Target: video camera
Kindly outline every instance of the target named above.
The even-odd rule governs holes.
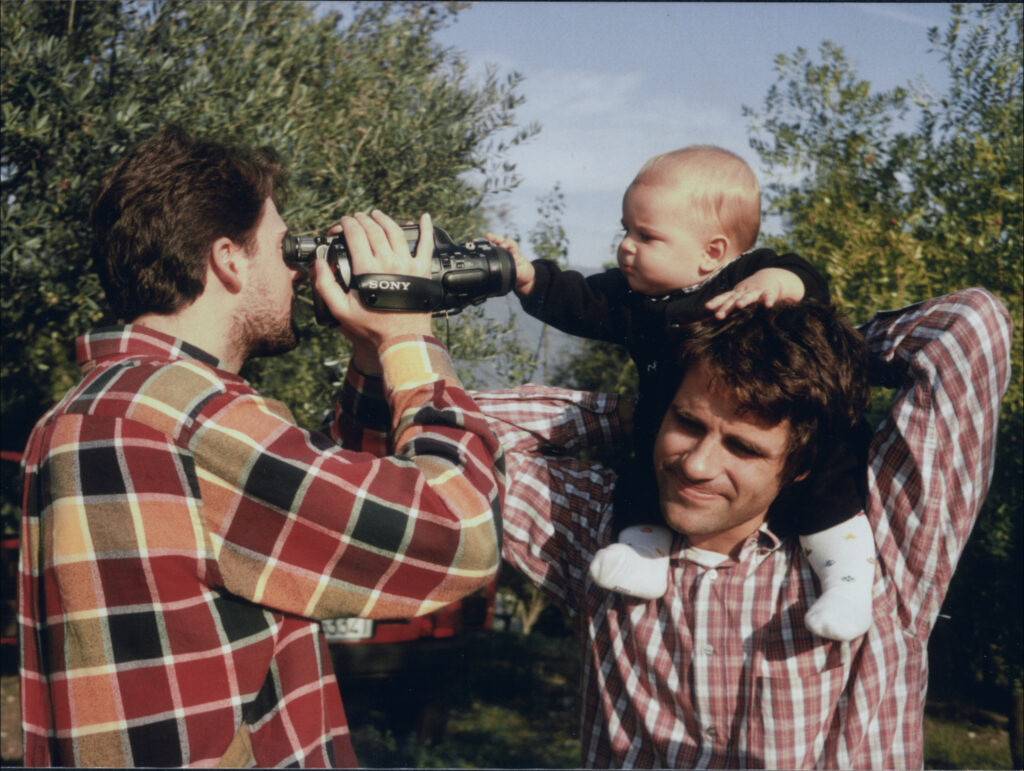
[[[306,270],[320,254],[324,254],[338,282],[345,291],[356,290],[362,305],[373,310],[402,312],[429,311],[439,315],[458,312],[469,305],[481,303],[489,297],[503,296],[514,288],[516,274],[514,259],[509,252],[483,239],[456,244],[445,230],[435,226],[431,278],[372,273],[353,276],[349,254],[343,233],[331,237],[286,235],[283,242],[283,258],[292,269]],[[332,326],[337,323],[314,290],[314,307],[318,323]],[[414,224],[402,226],[411,253],[415,253],[419,237],[419,226]]]

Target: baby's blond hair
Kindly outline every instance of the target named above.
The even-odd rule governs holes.
[[[633,183],[664,183],[677,185],[687,191],[695,214],[701,219],[721,228],[734,242],[738,254],[752,249],[759,234],[761,211],[760,188],[756,176],[748,164],[736,154],[718,147],[709,145],[694,145],[663,153],[647,161],[637,174]]]

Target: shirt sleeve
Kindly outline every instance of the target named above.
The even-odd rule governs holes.
[[[346,449],[370,453],[382,457],[390,453],[392,446],[390,439],[391,413],[385,395],[383,377],[364,374],[350,364],[343,381],[341,390],[333,409],[321,427],[322,431],[330,435],[335,442]]]
[[[585,450],[592,452],[612,451],[628,440],[619,411],[621,396],[542,386],[530,385],[516,388],[470,393],[502,447],[507,466],[507,482],[503,504],[502,556],[573,617],[588,567],[596,550],[610,542],[610,502],[616,474],[599,463],[572,458]],[[334,434],[352,439],[354,448],[380,448],[380,413],[387,410],[381,379],[369,378],[350,367],[340,402],[360,408],[340,412],[344,429]]]
[[[585,450],[595,453],[614,450],[628,442],[627,428],[620,417],[619,408],[625,398],[616,394],[594,393],[546,386],[528,385],[509,389],[472,392],[472,396],[500,440],[505,452],[546,452],[563,455],[575,455]]]
[[[604,445],[613,446],[624,439],[618,408],[619,396],[528,385],[522,388],[490,392],[474,392],[474,397],[503,447],[508,465],[508,484],[503,506],[503,557],[574,619],[581,605],[588,569],[595,553],[611,541],[611,497],[616,474],[598,462],[567,456]]]
[[[985,289],[970,289],[876,316],[862,328],[870,350],[873,382],[899,388],[891,409],[872,437],[868,466],[869,512],[893,609],[908,632],[924,640],[935,621],[954,570],[981,507],[992,476],[1000,401],[1008,385],[1011,324],[1005,306]]]
[[[742,255],[727,266],[723,271],[725,281],[728,287],[733,287],[744,279],[763,269],[776,268],[787,270],[799,277],[804,285],[805,293],[804,299],[811,299],[826,304],[830,302],[829,288],[827,278],[806,260],[793,253],[778,254],[771,249],[761,248]]]
[[[621,272],[615,269],[584,277],[580,272],[569,270],[563,271],[551,260],[537,260],[532,263],[535,270],[535,285],[529,296],[522,299],[522,305],[525,312],[567,334],[621,344],[625,343],[628,324],[624,315],[629,287]]]
[[[368,401],[347,406],[370,415],[372,453],[339,447],[330,435],[299,429],[284,406],[255,394],[226,394],[210,403],[190,441],[220,579],[228,591],[269,607],[313,618],[353,615],[378,618],[405,617],[431,612],[488,583],[496,573],[504,467],[503,453],[482,415],[458,383],[442,345],[430,338],[412,336],[396,340],[381,354],[385,372],[382,387],[390,407],[393,454],[381,457],[381,412]]]

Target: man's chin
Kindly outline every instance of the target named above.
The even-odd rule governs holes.
[[[665,525],[676,532],[688,536],[698,536],[714,530],[714,524],[717,520],[717,512],[713,507],[706,505],[701,505],[682,499],[674,499],[670,501],[661,500],[661,512]]]
[[[281,355],[295,349],[298,344],[298,331],[293,319],[286,333],[283,331],[275,336],[262,338],[254,348],[251,354],[251,358],[267,357]]]

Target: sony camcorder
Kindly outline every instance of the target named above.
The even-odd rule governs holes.
[[[457,312],[470,305],[482,303],[486,298],[504,296],[514,288],[516,275],[514,259],[509,252],[485,240],[476,240],[456,245],[445,230],[435,226],[431,278],[372,273],[353,276],[348,250],[343,233],[329,237],[285,235],[283,246],[284,261],[293,269],[306,270],[321,253],[334,271],[335,277],[345,291],[355,290],[364,307],[380,311],[429,311],[437,315]],[[322,324],[337,324],[322,301],[314,289],[314,307],[317,319]],[[419,237],[419,226],[414,224],[402,226],[410,251],[414,255]]]

